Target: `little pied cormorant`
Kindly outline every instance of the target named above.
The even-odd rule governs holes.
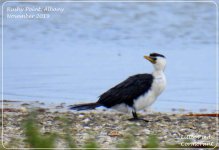
[[[152,53],[148,56],[144,56],[144,58],[151,62],[154,66],[154,70],[152,74],[139,74],[131,76],[129,78],[110,89],[104,93],[100,96],[98,101],[93,103],[78,104],[76,105],[71,106],[70,109],[79,111],[83,110],[87,110],[94,109],[97,107],[103,106],[109,108],[110,108],[126,113],[132,113],[133,116],[134,117],[128,120],[137,120],[139,119],[137,115],[136,111],[138,111],[146,108],[150,106],[162,92],[165,88],[166,84],[166,79],[164,74],[164,70],[166,65],[166,60],[165,56],[157,53]]]

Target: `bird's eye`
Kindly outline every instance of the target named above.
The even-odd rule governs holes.
[[[152,59],[156,61],[158,59],[156,57],[152,57]]]

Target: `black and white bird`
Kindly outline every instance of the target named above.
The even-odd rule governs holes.
[[[154,103],[158,96],[162,93],[165,88],[166,84],[166,78],[164,72],[166,64],[166,60],[165,56],[157,53],[152,53],[148,56],[144,56],[144,58],[151,62],[153,64],[154,70],[151,74],[139,74],[131,76],[127,79],[115,86],[110,89],[101,95],[100,96],[98,101],[93,103],[78,104],[76,105],[71,106],[70,109],[79,111],[83,110],[87,110],[94,109],[97,107],[103,106],[109,108],[117,110],[121,112],[128,113],[132,113],[133,116],[134,117],[128,120],[138,120],[141,118],[138,118],[136,111],[142,110],[150,106],[150,105]]]

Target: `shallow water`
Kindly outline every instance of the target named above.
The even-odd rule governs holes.
[[[214,3],[139,3],[100,2],[92,3],[13,3],[4,4],[4,29],[3,80],[3,98],[6,99],[31,101],[32,100],[39,100],[48,103],[58,103],[65,102],[69,104],[84,102],[88,102],[97,100],[99,95],[111,87],[125,79],[129,76],[137,73],[152,72],[153,69],[150,63],[143,59],[143,55],[153,52],[163,53],[167,58],[168,64],[165,71],[168,83],[166,90],[158,99],[152,108],[159,111],[168,111],[174,108],[183,108],[189,111],[197,111],[200,109],[206,109],[211,112],[216,110],[216,17],[216,9]],[[6,8],[10,6],[49,7],[65,8],[63,13],[55,12],[47,12],[51,15],[49,19],[8,19]],[[12,12],[15,14],[23,12]]]

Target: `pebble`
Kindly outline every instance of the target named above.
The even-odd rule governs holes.
[[[84,118],[84,115],[80,114],[79,116],[78,114],[78,118]]]
[[[20,110],[22,113],[26,113],[27,112],[27,108],[25,107],[21,107]]]
[[[60,135],[65,135],[66,133],[61,120],[56,118],[67,118],[68,122],[70,122],[68,129],[70,130],[69,134],[74,138],[77,145],[83,145],[86,140],[90,137],[94,137],[97,141],[100,147],[115,147],[119,140],[125,139],[126,135],[131,135],[135,138],[136,142],[135,148],[141,148],[142,145],[145,145],[146,139],[151,135],[157,135],[157,137],[163,145],[166,143],[175,144],[179,144],[178,141],[180,141],[180,137],[190,135],[211,135],[212,139],[216,139],[218,132],[214,117],[186,117],[181,115],[161,113],[154,112],[149,114],[145,113],[141,113],[141,116],[146,116],[146,120],[151,120],[151,122],[131,122],[126,120],[131,117],[128,115],[115,112],[97,110],[99,111],[89,111],[81,113],[75,112],[58,112],[47,110],[46,113],[41,111],[37,112],[36,120],[42,123],[39,123],[40,131],[43,133],[47,133],[51,132],[60,133]],[[4,132],[4,143],[7,145],[16,138],[20,141],[17,144],[21,147],[25,147],[25,143],[21,139],[25,139],[24,134],[21,128],[23,121],[26,117],[29,111],[26,107],[22,106],[19,108],[20,112],[4,112],[4,124],[3,128]],[[62,145],[64,141],[58,140],[56,145]],[[205,142],[205,139],[202,139],[202,142]]]
[[[110,131],[108,134],[108,135],[113,137],[116,136],[120,136],[121,134],[117,131],[113,130],[115,131]]]
[[[83,122],[88,123],[90,120],[91,119],[87,118],[82,121]]]
[[[20,105],[22,106],[27,106],[31,105],[27,103],[23,103],[23,104]]]
[[[151,131],[147,129],[143,129],[142,132],[148,135],[152,132]]]

